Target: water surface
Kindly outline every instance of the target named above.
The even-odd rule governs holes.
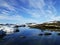
[[[10,34],[4,37],[0,40],[0,45],[60,45],[60,35],[57,34],[60,32],[53,31],[43,30],[43,31],[39,29],[30,28],[26,27],[20,27],[19,30],[20,31],[12,34]],[[46,35],[44,34],[48,32],[48,33],[52,33],[50,35]],[[41,34],[43,35],[40,35]]]

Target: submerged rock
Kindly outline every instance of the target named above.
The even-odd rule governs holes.
[[[19,32],[19,30],[17,29],[13,32]]]
[[[60,33],[57,33],[57,35],[60,35]]]
[[[7,33],[2,30],[0,30],[0,38],[3,38],[6,34]]]
[[[37,35],[41,36],[44,34],[41,33]]]
[[[43,34],[45,35],[52,35],[52,33],[47,32],[45,33]]]
[[[20,36],[20,38],[27,38],[24,36]]]

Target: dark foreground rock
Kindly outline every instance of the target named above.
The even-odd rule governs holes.
[[[0,38],[3,38],[6,34],[4,31],[0,30]]]

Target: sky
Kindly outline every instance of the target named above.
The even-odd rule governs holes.
[[[46,22],[53,21],[57,20],[55,21],[60,21],[60,1],[58,0],[0,0],[0,23],[12,23],[17,24],[30,23],[41,23]]]

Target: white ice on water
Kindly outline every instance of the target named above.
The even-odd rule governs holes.
[[[12,27],[4,26],[0,26],[0,30],[4,31],[5,32],[7,33],[5,34],[9,34],[14,33],[15,29]]]

